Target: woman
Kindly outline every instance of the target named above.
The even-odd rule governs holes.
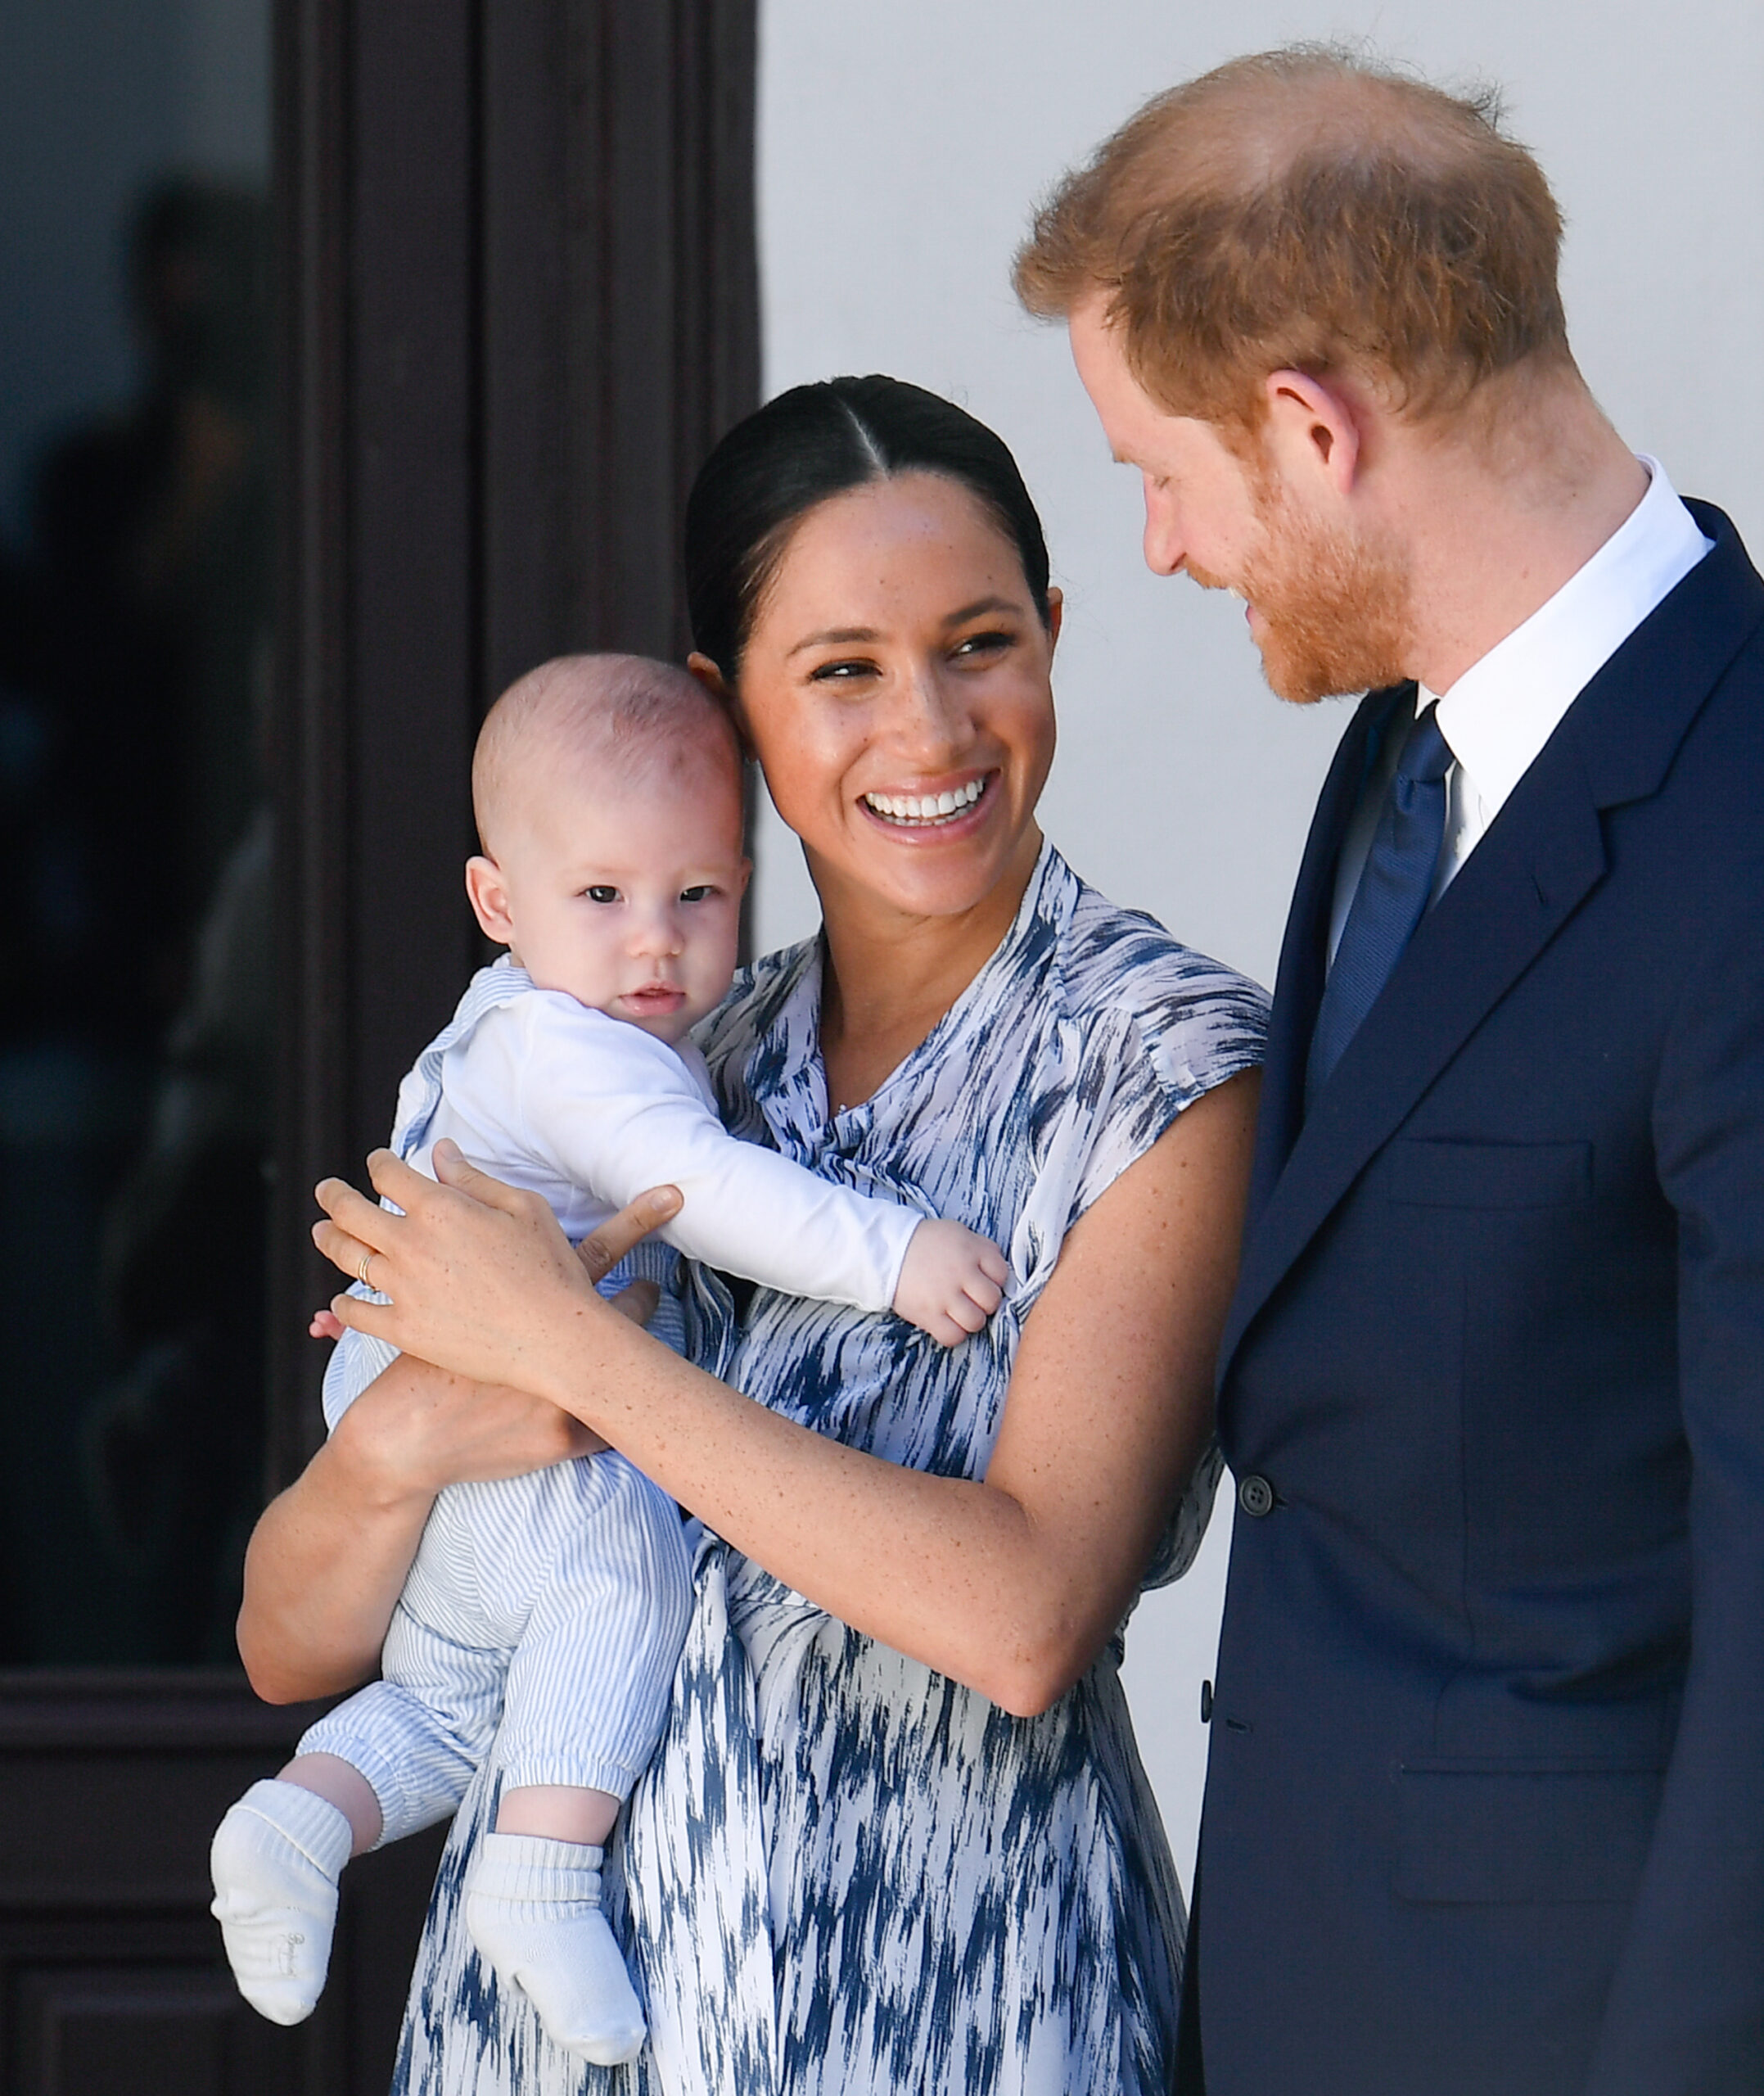
[[[725,1380],[679,1361],[598,1301],[544,1208],[454,1162],[436,1188],[381,1154],[371,1169],[402,1217],[327,1181],[321,1249],[394,1299],[384,1310],[340,1298],[338,1313],[416,1354],[368,1394],[255,1541],[241,1646],[259,1685],[282,1695],[322,1693],[369,1669],[429,1495],[441,1481],[523,1467],[590,1444],[546,1423],[540,1398],[626,1452],[706,1523],[694,1617],[667,1737],[632,1803],[622,1860],[653,2036],[634,2085],[743,2096],[913,2089],[1152,2091],[1168,2083],[1182,1921],[1173,1869],[1134,1746],[1112,1643],[1162,1538],[1166,1572],[1198,1539],[1213,1471],[1166,1533],[1208,1441],[1211,1362],[1234,1272],[1264,1007],[1258,991],[1083,887],[1041,838],[1033,814],[1054,749],[1049,669],[1060,617],[1038,522],[1008,451],[972,418],[918,389],[873,378],[797,389],[733,431],[701,474],[688,514],[688,563],[698,674],[725,695],[806,856],[825,912],[822,937],[762,962],[710,1026],[704,1044],[730,1125],[827,1175],[958,1217],[1005,1247],[1015,1281],[986,1331],[947,1353],[898,1321],[760,1292],[719,1339],[720,1283],[702,1284],[705,1350]],[[447,2092],[563,2091],[593,2078],[553,2053],[522,2001],[489,1997],[452,1908],[486,1796],[462,1809],[441,1874],[406,2029],[399,2086]],[[368,1586],[345,1593],[334,1567],[345,1537],[356,1584],[366,1550]]]

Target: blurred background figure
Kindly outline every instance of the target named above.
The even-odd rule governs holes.
[[[228,1660],[242,1536],[260,1494],[265,1151],[268,1139],[273,971],[264,764],[271,558],[268,426],[269,255],[264,200],[244,183],[188,172],[154,179],[130,211],[123,249],[139,377],[123,401],[72,418],[28,454],[19,535],[0,569],[0,861],[11,910],[0,959],[0,1293],[9,1345],[0,1406],[0,1488],[9,1500],[0,1644],[4,1662]],[[220,1194],[237,1226],[201,1253],[203,1308],[189,1310],[187,1208]]]

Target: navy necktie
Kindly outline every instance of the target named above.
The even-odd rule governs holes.
[[[1306,1104],[1314,1099],[1380,994],[1428,907],[1444,835],[1447,798],[1445,779],[1454,757],[1430,706],[1414,721],[1405,739],[1320,1001],[1306,1072]]]

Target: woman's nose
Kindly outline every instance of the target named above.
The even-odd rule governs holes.
[[[919,665],[909,679],[903,698],[902,738],[922,759],[940,757],[963,746],[972,730],[965,690],[958,679],[941,675],[935,664]]]

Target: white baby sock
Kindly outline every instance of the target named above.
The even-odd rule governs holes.
[[[620,1951],[599,1907],[602,1849],[535,1836],[490,1833],[482,1836],[467,1877],[464,1910],[467,1932],[500,1979],[524,1989],[551,2039],[559,2046],[598,2065],[611,2066],[634,2058],[643,2043],[647,2029]]]
[[[333,1932],[340,1875],[352,1851],[352,1832],[347,1817],[329,1801],[294,1783],[271,1779],[257,1782],[227,1812],[211,1847],[211,1872],[217,1894],[210,1910],[220,1922],[225,1949],[241,1994],[260,2014],[279,2025],[293,2025],[311,2014],[324,1985]]]

